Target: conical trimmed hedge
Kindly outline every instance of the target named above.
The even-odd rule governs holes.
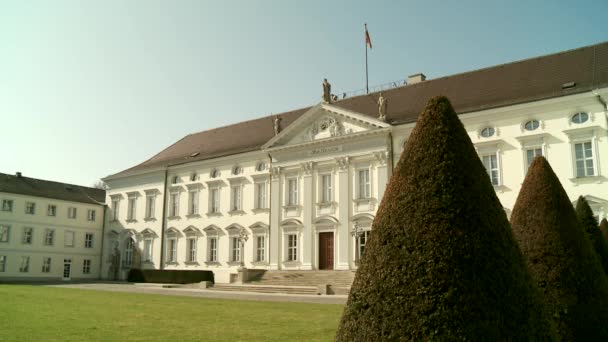
[[[608,222],[604,217],[601,222],[599,228],[606,242],[608,243]]]
[[[580,196],[578,199],[576,207],[576,212],[583,229],[592,245],[603,267],[604,273],[608,275],[608,244],[602,235],[598,227],[598,223],[595,218],[592,210],[584,197]]]
[[[523,252],[527,256],[529,270],[543,293],[543,298],[548,307],[557,327],[559,337],[565,341],[608,341],[608,282],[600,263],[581,227],[573,207],[567,195],[549,164],[543,157],[537,157],[531,164],[519,194],[511,216],[511,222],[514,234]]]
[[[419,118],[390,180],[373,224],[372,233],[354,280],[336,336],[336,341],[451,340],[549,340],[553,332],[544,312],[539,295],[526,268],[524,259],[516,244],[504,211],[496,196],[487,174],[464,128],[446,97],[438,97],[430,100],[426,108]]]

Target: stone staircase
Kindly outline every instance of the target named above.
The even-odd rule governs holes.
[[[355,274],[353,271],[259,271],[252,275],[250,280],[243,284],[216,284],[210,289],[221,291],[242,291],[264,293],[272,293],[305,294],[309,295],[316,294],[348,294]],[[329,289],[325,286],[329,284]]]

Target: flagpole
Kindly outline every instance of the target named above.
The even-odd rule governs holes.
[[[369,94],[368,81],[368,52],[367,45],[368,47],[367,38],[367,25],[365,22],[365,28],[366,40],[364,41],[365,47],[365,58],[366,76],[366,94]]]

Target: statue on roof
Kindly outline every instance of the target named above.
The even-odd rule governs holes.
[[[277,115],[274,119],[273,128],[274,126],[274,132],[275,136],[279,134],[280,130],[280,124],[281,118],[278,116]]]
[[[386,121],[387,104],[387,100],[383,95],[383,93],[380,93],[380,95],[378,99],[378,119],[380,119],[382,121]]]
[[[331,85],[327,80],[326,78],[325,78],[322,85],[323,87],[323,102],[327,103],[331,103]]]

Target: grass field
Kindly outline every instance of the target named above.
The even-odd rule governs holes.
[[[311,304],[243,301],[111,292],[46,287],[38,286],[0,285],[0,341],[203,341],[332,341],[344,305]]]

